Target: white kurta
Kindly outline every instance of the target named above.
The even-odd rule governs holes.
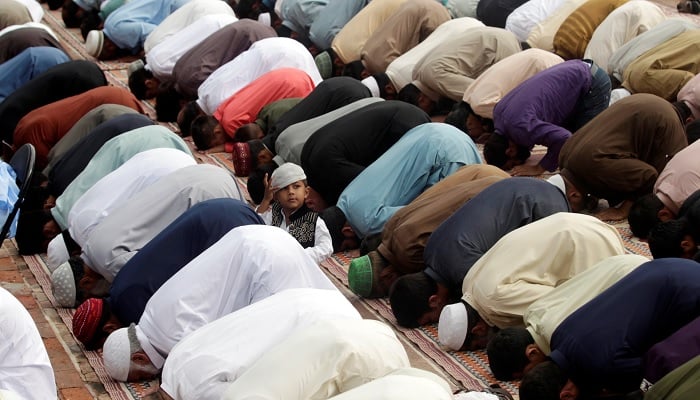
[[[360,315],[347,299],[336,289],[297,288],[285,290],[210,323],[190,334],[173,348],[163,368],[161,388],[176,400],[196,399],[201,400],[221,400],[227,388],[265,353],[296,331],[313,325],[316,321],[344,319],[354,321],[362,320]],[[286,360],[295,366],[298,360]],[[284,377],[270,371],[271,376]]]
[[[169,38],[196,21],[207,15],[216,14],[227,14],[235,18],[235,13],[225,0],[191,0],[166,17],[146,38],[143,45],[146,55],[156,46]]]
[[[626,254],[606,258],[587,270],[578,274],[557,287],[549,293],[533,303],[528,307],[523,316],[526,327],[533,336],[537,345],[547,355],[551,353],[550,344],[551,336],[560,323],[580,307],[618,281],[640,265],[650,260],[642,256],[631,254]]]
[[[605,258],[626,253],[623,242],[615,228],[594,217],[582,214],[562,212],[541,219],[511,232],[503,237],[471,267],[463,282],[463,300],[474,308],[488,325],[501,328],[523,325],[522,316],[529,305],[575,275],[586,270]]]
[[[553,42],[554,36],[566,18],[587,0],[564,0],[548,17],[538,23],[532,28],[528,37],[527,42],[530,46],[553,52]]]
[[[468,29],[485,25],[481,22],[474,18],[465,17],[448,21],[438,26],[425,40],[397,58],[387,66],[386,73],[395,88],[397,93],[405,86],[413,81],[413,70],[416,63],[422,59],[437,46],[447,39],[458,36],[463,36]]]
[[[313,58],[307,49],[299,42],[293,39],[280,37],[262,39],[255,42],[249,49],[214,71],[199,87],[197,104],[207,115],[212,115],[222,102],[259,77],[271,71],[283,68],[295,68],[304,71],[311,78],[315,85],[323,81]]]
[[[325,400],[332,396],[342,393],[381,377],[397,369],[409,367],[410,363],[402,344],[398,340],[391,327],[379,321],[367,319],[365,320],[320,320],[313,325],[297,331],[269,350],[238,378],[229,387],[221,398],[228,400],[271,400],[275,399],[296,400]]]
[[[465,92],[462,100],[470,105],[474,113],[485,118],[493,119],[493,110],[498,102],[509,92],[530,77],[548,68],[564,61],[561,57],[551,52],[535,48],[531,48],[508,56],[490,67],[475,79]]]
[[[162,286],[149,300],[137,327],[147,339],[142,345],[156,367],[162,367],[164,359],[173,347],[189,333],[206,324],[285,289],[302,288],[336,289],[332,283],[292,236],[276,227],[261,225],[250,225],[233,229],[216,243],[185,266]]]
[[[115,209],[95,227],[82,249],[82,258],[89,267],[111,282],[124,264],[145,245],[173,221],[192,206],[202,201],[217,198],[244,199],[231,175],[224,169],[211,165],[199,164],[182,168],[162,178],[130,199],[127,203]]]
[[[24,306],[9,292],[0,286],[0,389],[8,390],[17,394],[24,400],[48,400],[57,398],[57,392],[53,370],[44,344],[37,328],[32,318]]]
[[[82,247],[87,241],[93,229],[114,210],[123,206],[135,195],[158,181],[163,177],[184,167],[197,164],[192,156],[179,150],[167,148],[156,148],[139,153],[135,155],[121,166],[102,178],[79,198],[72,208],[68,216],[68,228],[72,238]]]
[[[234,15],[226,14],[211,14],[203,17],[197,20],[175,33],[165,40],[154,46],[146,55],[146,69],[150,70],[157,79],[164,80],[168,80],[171,76],[175,64],[185,53],[205,39],[210,35],[225,26],[238,20]]]
[[[34,22],[40,23],[44,15],[44,10],[40,3],[35,0],[14,0],[26,6]]]
[[[403,368],[392,372],[382,377],[330,398],[329,400],[394,400],[398,399],[407,400],[452,400],[453,396],[449,384],[442,378],[430,372],[415,368]]]
[[[304,249],[307,254],[318,264],[319,264],[333,254],[332,238],[326,224],[320,216],[317,219],[314,234],[314,246],[308,247]],[[273,216],[271,207],[265,213],[259,214],[267,226],[268,225],[272,225],[272,220]],[[283,217],[281,224],[279,227],[289,233],[289,227]]]
[[[510,13],[507,18],[505,28],[515,34],[519,41],[525,42],[533,28],[539,23],[551,15],[565,0],[528,0]]]
[[[623,45],[642,33],[646,32],[665,20],[666,16],[659,6],[647,0],[635,0],[626,3],[612,11],[595,30],[584,54],[584,58],[591,59],[601,68],[608,71],[608,62],[613,53]]]

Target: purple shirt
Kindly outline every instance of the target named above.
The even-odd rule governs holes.
[[[669,337],[650,348],[647,352],[644,358],[644,378],[651,383],[655,383],[669,373],[691,359],[700,354],[700,316]]]
[[[580,98],[589,92],[592,80],[590,65],[580,60],[569,60],[540,72],[525,81],[508,93],[493,109],[495,132],[502,135],[518,145],[531,149],[537,144],[546,146],[548,151],[540,162],[541,166],[549,171],[553,171],[557,168],[560,149],[572,133],[563,127],[573,115]]]

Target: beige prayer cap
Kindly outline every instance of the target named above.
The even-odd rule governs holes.
[[[451,350],[457,351],[461,349],[467,336],[468,330],[468,316],[466,306],[461,302],[449,305],[443,308],[440,315],[438,326],[438,339],[441,345],[446,347]]]
[[[91,30],[88,34],[85,40],[85,45],[87,53],[93,57],[98,58],[102,50],[104,43],[104,35],[102,31],[98,30]]]
[[[59,306],[64,307],[74,307],[76,299],[76,288],[74,275],[70,264],[67,260],[57,268],[51,275],[53,294]]]
[[[128,378],[131,362],[131,356],[132,350],[131,341],[136,340],[135,325],[133,323],[127,328],[121,328],[111,333],[106,340],[103,346],[103,359],[107,373],[115,380],[125,382]]]
[[[295,182],[305,180],[306,176],[303,169],[298,164],[287,162],[273,171],[270,180],[270,185],[275,192]]]

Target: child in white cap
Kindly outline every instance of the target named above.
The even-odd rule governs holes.
[[[318,214],[307,207],[305,201],[308,196],[309,192],[304,171],[299,165],[292,163],[285,163],[276,169],[269,178],[264,176],[265,194],[257,210],[266,224],[280,227],[290,233],[305,249],[306,253],[318,263],[324,260],[331,255],[333,251],[332,238],[324,221]]]

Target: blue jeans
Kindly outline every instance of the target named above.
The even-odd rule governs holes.
[[[610,101],[611,87],[611,81],[605,70],[601,69],[592,60],[583,60],[591,65],[591,69],[592,79],[590,88],[586,95],[579,99],[578,103],[574,112],[575,117],[570,122],[570,129],[573,133],[580,128],[608,107]]]

